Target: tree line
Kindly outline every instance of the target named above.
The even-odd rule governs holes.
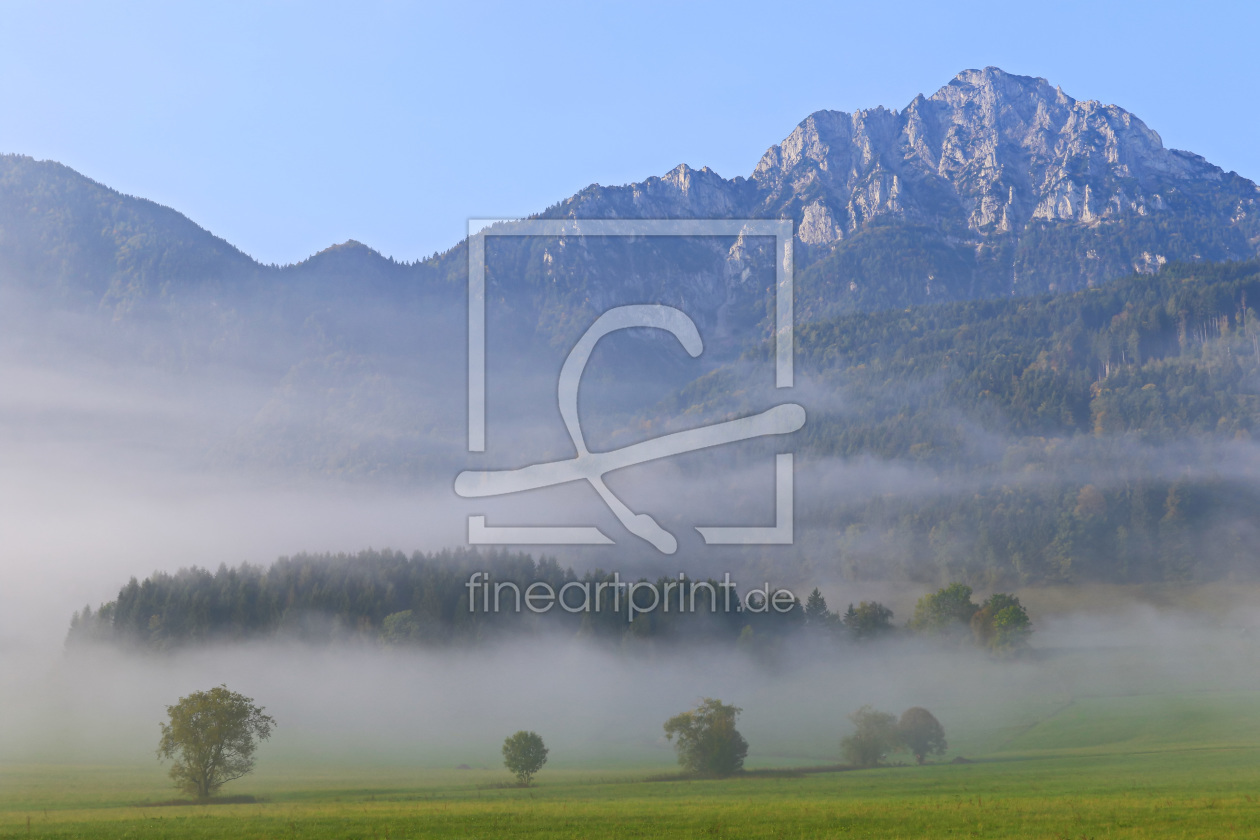
[[[995,594],[981,604],[971,602],[971,588],[959,583],[923,597],[905,626],[896,626],[892,610],[876,602],[862,602],[837,615],[817,588],[803,601],[786,592],[773,606],[734,591],[729,599],[717,595],[729,582],[662,578],[655,584],[672,595],[653,605],[645,601],[631,612],[632,589],[616,576],[598,570],[579,575],[550,558],[517,553],[459,550],[432,553],[368,550],[353,554],[304,554],[281,558],[267,568],[247,564],[210,571],[195,567],[129,580],[109,603],[75,612],[66,642],[71,649],[92,642],[156,651],[206,643],[285,639],[320,644],[347,640],[391,647],[473,644],[530,633],[558,633],[599,642],[723,642],[753,648],[772,646],[790,637],[811,636],[829,643],[863,643],[907,634],[973,643],[998,655],[1023,651],[1032,629],[1028,615],[1014,595]],[[586,584],[596,599],[581,611],[554,609],[541,613],[515,609],[483,610],[483,599],[468,583],[477,572],[512,592],[543,582],[555,590]]]

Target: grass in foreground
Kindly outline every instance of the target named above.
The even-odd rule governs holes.
[[[796,777],[754,775],[722,781],[644,781],[649,772],[600,776],[571,770],[545,771],[538,786],[530,789],[495,787],[505,779],[502,771],[411,771],[378,769],[322,776],[309,770],[286,778],[283,787],[245,783],[235,792],[266,798],[258,803],[139,808],[133,803],[170,798],[158,773],[82,767],[9,768],[0,772],[0,837],[24,837],[28,836],[55,838],[415,838],[419,837],[626,838],[912,838],[935,837],[1034,838],[1207,838],[1260,836],[1260,698],[1252,694],[1096,698],[1075,703],[1012,738],[998,751],[975,763],[809,774]]]

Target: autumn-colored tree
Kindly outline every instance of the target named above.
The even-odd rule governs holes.
[[[977,643],[994,653],[1004,655],[1018,653],[1026,648],[1032,633],[1032,625],[1027,613],[1016,596],[1003,593],[995,593],[989,597],[971,619],[972,632]]]

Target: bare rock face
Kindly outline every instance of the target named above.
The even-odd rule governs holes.
[[[808,245],[828,245],[839,240],[843,237],[843,231],[836,223],[830,209],[825,202],[819,199],[808,205],[802,210],[802,216],[797,235],[802,242]]]
[[[761,192],[763,210],[786,210],[794,195],[816,185],[826,191],[829,205],[844,209],[843,227],[852,230],[880,216],[928,221],[955,220],[973,232],[1019,231],[1034,219],[1092,224],[1143,212],[1157,204],[1160,189],[1176,188],[1180,183],[1221,185],[1225,173],[1197,156],[1164,148],[1158,135],[1135,116],[1115,106],[1076,101],[1042,79],[1014,76],[995,68],[965,71],[929,98],[918,97],[903,111],[822,112],[809,116],[783,143],[768,150],[752,175]],[[1240,197],[1254,205],[1257,196],[1253,184],[1249,194]]]
[[[585,217],[792,218],[797,224],[798,268],[814,267],[802,289],[802,311],[821,316],[837,310],[908,305],[925,301],[1072,290],[1175,260],[1245,259],[1260,254],[1260,187],[1235,173],[1226,173],[1197,155],[1165,148],[1158,134],[1120,106],[1076,100],[1043,79],[1019,76],[991,67],[964,71],[929,97],[918,96],[903,110],[820,111],[807,117],[780,143],[767,150],[749,178],[727,180],[708,170],[681,166],[662,177],[623,187],[591,186],[546,214]],[[872,276],[868,267],[874,254],[881,268]]]

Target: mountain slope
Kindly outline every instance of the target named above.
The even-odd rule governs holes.
[[[144,199],[127,196],[91,180],[58,163],[5,154],[0,157],[0,281],[37,288],[49,298],[74,305],[90,304],[121,312],[189,287],[218,294],[230,292],[257,275],[260,267],[252,259],[173,210]]]

